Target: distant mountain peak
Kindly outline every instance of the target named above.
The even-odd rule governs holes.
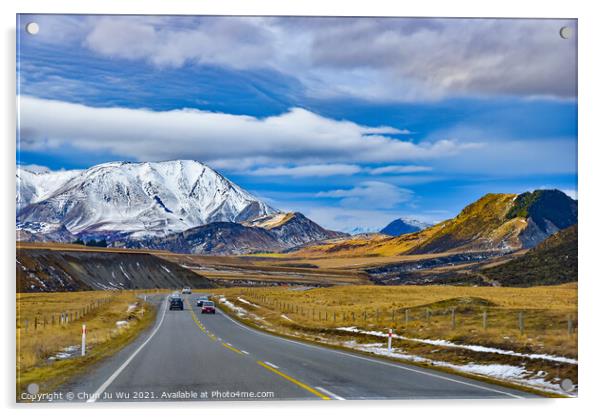
[[[380,233],[391,236],[399,236],[405,234],[417,232],[431,226],[432,225],[418,220],[406,217],[402,217],[394,220],[381,230],[380,229]]]

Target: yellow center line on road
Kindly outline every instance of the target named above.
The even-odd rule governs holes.
[[[275,368],[261,361],[257,361],[258,364],[276,374],[280,376],[298,386],[306,390],[320,398],[324,400],[331,400],[331,398],[320,392],[305,384]]]
[[[225,343],[222,343],[223,346],[237,353],[242,355],[242,352],[239,350]]]
[[[211,334],[209,334],[203,325],[196,316],[193,309],[188,301],[189,300],[185,300],[187,305],[190,309],[193,320],[203,333],[207,335],[208,337],[214,341],[217,339]]]

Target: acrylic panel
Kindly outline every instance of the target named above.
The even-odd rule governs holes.
[[[380,17],[64,15],[17,15],[16,289],[17,402],[360,400],[365,399],[491,399],[577,395],[577,21],[573,19],[476,19]]]

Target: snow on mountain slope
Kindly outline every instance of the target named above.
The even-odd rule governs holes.
[[[175,160],[175,161],[134,163],[124,162],[114,162],[98,165],[77,173],[50,192],[38,184],[34,187],[20,187],[17,199],[23,203],[17,214],[17,221],[23,223],[39,222],[64,225],[72,234],[128,234],[132,237],[163,235],[218,221],[235,222],[250,220],[278,212],[199,161]],[[30,179],[26,173],[21,180],[23,184]]]
[[[49,196],[49,194],[56,190],[72,178],[80,174],[81,170],[68,170],[54,171],[44,170],[39,167],[18,166],[16,174],[16,203],[17,211],[29,204],[40,201]]]

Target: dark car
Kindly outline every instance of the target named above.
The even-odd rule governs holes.
[[[184,310],[184,303],[182,298],[178,295],[171,295],[169,299],[169,309],[172,310]]]
[[[200,297],[196,299],[196,304],[198,307],[202,307],[204,302],[209,301],[209,298],[206,296],[200,296]]]
[[[215,314],[216,312],[214,303],[211,301],[204,301],[201,308],[201,313],[204,314]]]

